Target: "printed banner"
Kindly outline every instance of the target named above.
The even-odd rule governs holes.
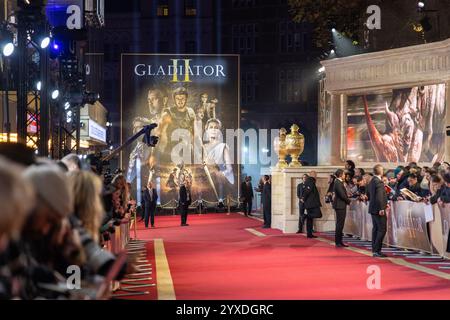
[[[121,153],[121,162],[126,171],[127,181],[131,183],[135,192],[141,192],[150,181],[157,190],[162,205],[178,199],[179,188],[183,184],[189,184],[193,201],[200,200],[216,203],[230,196],[236,200],[238,191],[237,139],[230,142],[228,135],[229,131],[234,132],[239,128],[239,55],[182,55],[160,54],[122,54],[122,92],[121,96],[122,132],[122,143],[144,126],[153,123],[159,124],[152,134],[160,137],[156,148],[150,148],[139,139]]]
[[[445,153],[445,126],[446,102],[445,98],[446,88],[445,83],[433,85],[393,90],[354,96],[348,96],[347,111],[347,158],[360,162],[392,162],[396,163],[421,162],[434,162],[443,160]]]

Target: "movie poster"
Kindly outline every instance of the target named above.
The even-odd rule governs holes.
[[[439,84],[402,89],[398,89],[362,95],[348,96],[347,115],[348,124],[347,129],[347,150],[348,158],[360,162],[390,162],[397,163],[420,162],[434,162],[443,160],[445,153],[445,139],[446,135],[445,126],[446,105],[445,96],[445,84]]]
[[[159,125],[151,134],[159,137],[159,141],[155,148],[151,148],[144,144],[141,137],[121,153],[121,161],[128,182],[132,184],[134,192],[139,193],[151,182],[157,190],[160,202],[163,206],[178,199],[180,185],[189,185],[193,202],[200,199],[214,204],[230,196],[236,201],[238,194],[238,172],[236,146],[231,146],[225,136],[227,130],[233,132],[239,128],[239,55],[181,55],[159,54],[123,54],[121,64],[122,91],[121,93],[122,143],[144,126],[153,123]]]

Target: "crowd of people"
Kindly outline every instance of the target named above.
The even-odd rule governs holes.
[[[370,173],[361,168],[357,168],[352,160],[347,160],[344,168],[338,170],[330,176],[328,190],[324,200],[331,204],[336,214],[335,241],[337,247],[348,247],[342,242],[347,207],[352,199],[368,203],[373,224],[372,241],[372,249],[374,257],[384,257],[381,251],[383,239],[386,232],[386,212],[389,200],[396,201],[402,200],[443,205],[450,202],[450,164],[446,162],[442,163],[434,163],[432,167],[420,167],[414,161],[405,166],[398,166],[394,169],[386,170],[380,165],[376,165]],[[297,187],[297,196],[299,200],[299,211],[300,216],[298,233],[302,233],[305,220],[307,227],[307,234],[308,238],[314,238],[313,229],[313,219],[321,217],[321,200],[316,184],[317,173],[313,171],[309,174],[305,174]],[[446,250],[450,252],[450,242]]]
[[[382,178],[388,196],[388,200],[405,200],[419,202],[424,202],[433,204],[438,203],[450,203],[450,164],[446,162],[442,163],[434,163],[432,167],[419,167],[417,163],[412,162],[405,166],[398,166],[394,169],[384,170]],[[367,187],[375,173],[367,172],[360,168],[356,168],[353,161],[347,159],[343,173],[343,180],[346,191],[350,199],[357,199],[363,201],[367,201]],[[336,178],[335,174],[330,176],[328,195],[329,200],[333,190],[334,182]]]
[[[111,178],[100,175],[95,165],[83,167],[80,159],[76,154],[71,154],[58,161],[35,157],[34,152],[22,144],[0,144],[0,201],[4,204],[0,216],[0,299],[97,299],[108,292],[98,292],[99,284],[107,278],[120,279],[127,273],[134,270],[134,257],[129,255],[126,262],[116,265],[117,257],[104,247],[114,231],[116,226],[130,219],[136,206],[136,202],[130,198],[129,186],[120,171]],[[81,284],[78,291],[67,285],[71,281]],[[79,279],[74,279],[74,270],[79,270]],[[120,271],[111,274],[115,269]]]

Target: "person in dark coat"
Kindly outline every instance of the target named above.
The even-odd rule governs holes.
[[[154,227],[154,220],[157,203],[158,195],[156,190],[153,186],[152,182],[149,182],[146,189],[144,191],[145,215],[144,219],[145,227],[148,228],[149,221],[149,217],[150,219],[151,227]]]
[[[181,226],[188,226],[187,222],[188,210],[189,206],[192,202],[192,200],[190,188],[190,184],[189,180],[184,180],[181,184],[179,192],[179,200],[181,215]]]
[[[305,209],[304,205],[300,200],[302,197],[303,191],[305,184],[306,179],[308,178],[308,174],[304,174],[301,181],[297,186],[297,197],[299,200],[299,225],[297,233],[302,233],[303,231],[304,222],[306,218],[305,213]]]
[[[333,209],[335,210],[336,214],[335,242],[336,247],[348,247],[342,242],[343,234],[343,230],[345,223],[346,213],[347,207],[350,203],[350,200],[347,194],[343,181],[344,172],[342,169],[338,169],[335,173],[336,178],[334,182],[334,186],[333,190],[334,194],[333,201]]]
[[[264,224],[262,228],[270,228],[271,226],[271,187],[270,178],[267,174],[264,177],[264,183],[262,195]]]
[[[367,195],[369,202],[369,213],[372,217],[373,228],[372,231],[372,251],[374,257],[387,257],[381,251],[383,242],[387,229],[387,223],[386,210],[388,206],[387,197],[384,184],[382,180],[383,172],[383,167],[379,164],[374,167],[374,175],[367,187]]]
[[[251,181],[251,176],[247,176],[244,182],[242,182],[241,187],[241,199],[245,216],[251,216],[252,205],[252,201],[254,196],[253,193],[253,189]]]
[[[313,219],[322,217],[321,208],[320,210],[321,205],[320,196],[319,192],[316,186],[316,180],[317,174],[315,171],[311,171],[306,181],[302,196],[303,197],[299,200],[303,203],[306,210],[307,234],[307,238],[317,238],[313,234]]]

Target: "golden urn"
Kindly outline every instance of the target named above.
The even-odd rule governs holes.
[[[298,168],[302,166],[299,160],[300,155],[304,152],[304,136],[298,132],[299,130],[299,126],[295,124],[291,126],[291,133],[286,136],[286,149],[287,153],[291,156],[292,160],[288,167],[294,168]]]
[[[275,142],[275,149],[278,154],[278,162],[276,166],[276,167],[280,169],[286,168],[289,166],[288,165],[285,159],[287,155],[286,144],[286,136],[287,132],[285,128],[281,128],[279,132],[279,136],[278,141]]]

